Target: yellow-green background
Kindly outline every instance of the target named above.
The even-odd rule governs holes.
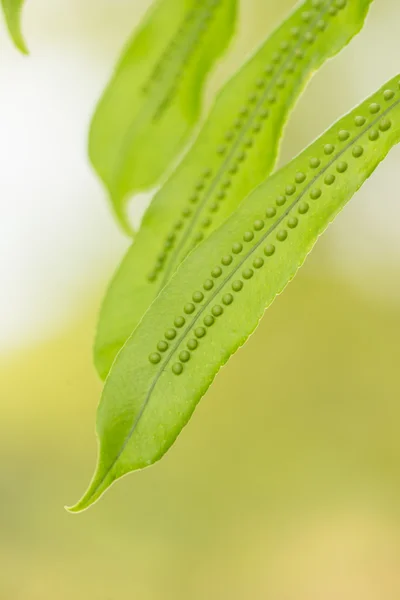
[[[7,330],[0,347],[0,600],[215,600],[397,600],[400,596],[400,417],[399,339],[400,323],[400,194],[397,177],[400,154],[397,149],[325,236],[295,280],[269,310],[256,333],[220,374],[173,448],[158,465],[120,480],[93,509],[75,517],[62,508],[76,500],[87,484],[95,463],[94,417],[101,387],[91,362],[91,345],[99,303],[107,280],[126,245],[107,213],[104,192],[95,182],[90,205],[103,207],[79,230],[70,219],[70,249],[85,248],[86,238],[100,240],[90,246],[93,263],[77,254],[68,264],[68,306],[34,334]],[[25,27],[32,59],[17,58],[3,35],[0,45],[8,62],[27,77],[30,60],[34,74],[51,54],[61,78],[83,57],[90,55],[87,76],[96,80],[88,93],[70,93],[75,104],[84,103],[76,163],[83,162],[91,181],[95,179],[85,163],[84,138],[91,109],[122,43],[148,3],[110,0],[78,2],[31,0],[26,12]],[[342,112],[400,70],[398,32],[400,13],[396,0],[377,0],[363,34],[335,61],[330,62],[312,82],[290,121],[281,160],[288,159]],[[294,4],[291,0],[242,0],[239,34],[228,58],[214,73],[208,96]],[[42,313],[55,311],[47,290],[62,285],[65,273],[26,267],[26,280],[36,280]],[[7,189],[16,204],[6,230],[11,235],[23,228],[25,198],[14,197],[12,181]],[[36,221],[37,239],[49,236],[48,253],[57,256],[57,236],[50,237],[47,228],[63,225]],[[42,194],[55,197],[63,192],[41,163]],[[39,86],[51,90],[51,81],[43,75],[23,85],[32,87],[30,102]],[[9,67],[7,97],[21,101]],[[80,168],[66,156],[62,167],[72,179]],[[35,250],[34,238],[30,246],[21,234],[21,252],[27,256]],[[19,168],[29,174],[30,154],[22,152]],[[88,286],[74,280],[74,263],[81,279],[83,261]],[[43,209],[38,190],[32,190],[38,213]],[[62,115],[55,103],[56,119],[73,119],[73,112]],[[27,132],[27,144],[40,153],[40,138],[33,144]],[[11,289],[1,285],[1,295],[5,298]],[[78,203],[90,202],[83,193]]]

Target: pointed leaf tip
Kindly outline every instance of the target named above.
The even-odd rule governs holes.
[[[23,54],[28,55],[29,51],[25,42],[21,29],[21,17],[22,7],[25,0],[1,0],[2,5],[8,30],[15,45]]]
[[[100,468],[98,467],[93,478],[86,491],[76,504],[69,506],[65,506],[65,509],[69,512],[74,514],[83,512],[97,502],[107,488],[114,482],[113,478],[109,477],[110,471],[104,476],[100,476]]]

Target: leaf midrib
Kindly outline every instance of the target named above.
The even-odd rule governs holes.
[[[161,71],[161,77],[166,68],[162,69],[165,59],[165,55],[168,54],[176,43],[177,35],[176,33],[172,38],[169,39],[168,43],[164,49],[161,56],[155,64],[150,73],[145,83],[142,87],[142,91],[146,94],[146,89],[157,76]],[[180,28],[182,29],[185,23],[191,15],[195,16],[197,11],[196,12],[196,8],[193,4],[190,9],[185,12],[181,20]],[[185,38],[187,34],[187,31],[180,32],[179,37],[179,43],[180,45],[180,40]]]
[[[161,94],[157,89],[149,94],[150,98],[149,102],[142,105],[138,113],[134,114],[126,132],[123,137],[120,147],[114,162],[113,174],[111,178],[113,189],[118,188],[121,177],[121,166],[124,162],[124,158],[127,154],[127,151],[131,144],[132,137],[137,126],[137,122],[145,124],[145,115],[151,114],[156,115],[159,108],[164,100],[160,98]],[[206,9],[208,10],[208,3],[205,5],[199,11],[201,15],[205,15]],[[198,18],[197,23],[202,23],[205,19]],[[191,31],[197,31],[199,24],[197,28],[193,27]],[[166,93],[167,97],[171,88],[171,86]],[[175,73],[175,69],[169,72]]]
[[[159,101],[158,106],[155,110],[154,120],[158,120],[171,101],[171,94],[173,94],[174,88],[174,79],[173,75],[180,69],[186,58],[194,53],[194,42],[199,34],[199,39],[202,33],[205,35],[206,31],[201,27],[208,21],[207,16],[209,10],[212,9],[216,11],[224,4],[225,0],[221,0],[219,4],[214,7],[212,6],[211,2],[205,2],[200,11],[200,17],[192,28],[190,34],[188,33],[185,39],[186,43],[182,44],[183,49],[182,51],[182,55],[178,53],[177,63],[179,63],[179,68],[171,69],[172,73],[171,79],[173,80],[169,88],[165,93],[163,99]]]
[[[206,205],[213,193],[224,176],[235,154],[247,135],[255,120],[267,97],[286,68],[288,63],[292,61],[295,56],[296,50],[302,47],[305,42],[304,37],[301,37],[297,44],[294,45],[291,53],[289,52],[286,58],[276,73],[272,76],[261,97],[254,107],[251,115],[248,119],[247,124],[242,130],[233,144],[228,155],[222,163],[219,169],[195,212],[193,219],[190,222],[175,250],[172,251],[170,260],[168,264],[165,268],[164,275],[159,288],[159,291],[164,287],[170,276],[172,270],[178,261],[177,258],[186,244]],[[334,3],[335,0],[333,0],[324,6],[324,10],[320,10],[314,20],[303,28],[300,36],[314,27],[323,16],[328,13],[329,9]]]

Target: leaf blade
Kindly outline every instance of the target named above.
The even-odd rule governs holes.
[[[334,0],[326,0],[315,7],[311,0],[301,4],[267,40],[219,95],[215,105],[197,140],[176,171],[155,197],[146,213],[136,238],[115,275],[104,300],[99,320],[94,352],[95,365],[102,379],[106,376],[116,355],[147,309],[181,261],[194,246],[198,233],[205,238],[225,220],[249,192],[264,180],[271,171],[276,161],[280,136],[292,107],[312,73],[327,59],[343,48],[361,28],[370,4],[369,0],[355,1],[330,16],[329,11],[335,4]],[[233,141],[224,141],[224,137],[234,132]],[[226,152],[220,155],[221,143],[227,146]],[[238,120],[242,120],[242,129],[237,127]]]
[[[200,115],[202,94],[205,80],[214,63],[223,54],[232,36],[235,22],[237,0],[159,0],[147,16],[139,30],[133,36],[126,48],[114,74],[99,103],[92,121],[89,137],[89,154],[92,164],[108,190],[115,213],[125,230],[130,231],[125,205],[128,197],[136,192],[153,186],[161,177],[187,141]]]
[[[99,408],[97,424],[100,443],[98,469],[88,490],[72,511],[83,510],[99,498],[111,483],[126,473],[153,463],[166,452],[186,423],[220,368],[247,339],[257,325],[265,310],[293,277],[320,235],[375,169],[394,145],[400,142],[400,74],[341,119],[290,163],[250,194],[234,214],[182,263],[168,284],[158,296],[118,356],[107,380]],[[197,347],[190,350],[189,340],[196,340]],[[237,243],[243,247],[237,254],[233,249]],[[211,288],[202,284],[209,280],[215,281]],[[164,351],[159,345],[161,341],[169,345]],[[185,323],[178,325],[177,319],[184,317]],[[285,203],[275,201],[285,195]]]

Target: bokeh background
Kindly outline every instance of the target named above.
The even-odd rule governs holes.
[[[32,56],[23,58],[12,46],[2,25],[0,32],[0,600],[114,600],[124,597],[143,600],[397,600],[400,596],[400,403],[399,386],[400,274],[400,194],[398,182],[400,148],[396,148],[328,231],[294,281],[267,312],[259,329],[222,371],[171,451],[158,465],[125,478],[88,512],[73,517],[62,508],[78,499],[92,473],[96,455],[94,419],[101,386],[91,363],[91,345],[99,305],[106,284],[128,244],[111,217],[105,193],[87,162],[86,143],[89,120],[121,48],[151,2],[145,0],[29,0],[24,13],[24,28]],[[287,161],[337,117],[400,70],[399,0],[375,0],[363,33],[314,77],[289,121],[280,160]],[[207,92],[208,106],[215,91],[294,4],[293,0],[241,0],[240,27],[229,54],[213,73]],[[131,211],[137,222],[150,197],[144,194]]]

